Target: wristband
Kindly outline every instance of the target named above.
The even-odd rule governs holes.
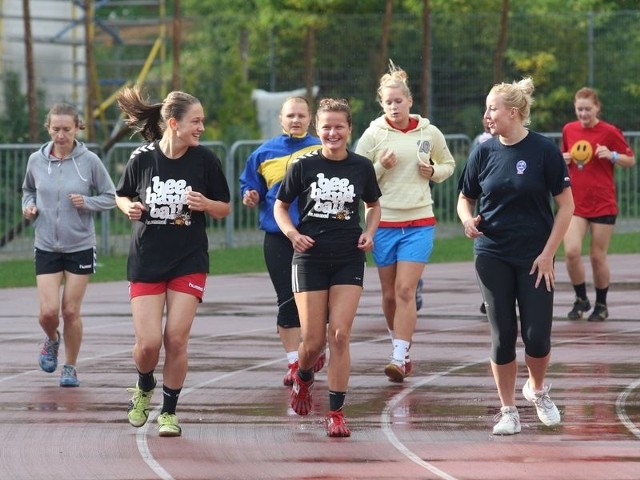
[[[619,155],[620,154],[616,151],[613,151],[612,154],[611,158],[611,162],[614,164],[617,163]]]

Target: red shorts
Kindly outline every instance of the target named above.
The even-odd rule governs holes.
[[[145,282],[129,282],[129,294],[131,299],[140,296],[165,294],[167,290],[171,290],[184,293],[190,294],[196,297],[201,303],[205,289],[207,277],[207,273],[193,273],[165,281],[149,283]]]

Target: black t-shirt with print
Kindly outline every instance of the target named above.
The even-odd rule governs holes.
[[[118,196],[139,198],[147,209],[140,221],[134,223],[127,267],[127,277],[129,281],[150,282],[164,281],[191,273],[209,273],[208,241],[206,230],[206,216],[204,212],[191,211],[185,203],[185,192],[188,188],[201,193],[209,199],[225,202],[230,202],[230,192],[219,158],[204,146],[190,147],[184,155],[177,159],[170,159],[161,152],[157,141],[140,147],[133,152],[126,166],[116,191]]]
[[[303,253],[295,253],[293,258],[312,258],[342,260],[361,257],[364,262],[364,253],[359,249],[357,244],[362,231],[360,213],[361,201],[368,203],[375,202],[381,196],[372,162],[363,156],[350,152],[344,160],[336,161],[325,158],[319,150],[300,157],[291,165],[284,178],[278,194],[278,199],[289,204],[297,197],[300,216],[300,222],[297,228],[300,233],[312,237],[315,241],[315,245]]]
[[[515,265],[530,267],[533,261],[542,251],[549,237],[554,221],[550,197],[558,195],[570,185],[566,164],[559,149],[550,139],[530,130],[528,135],[515,145],[503,145],[496,136],[491,138],[472,151],[459,181],[459,189],[466,198],[479,199],[478,213],[483,218],[477,228],[484,234],[474,240],[474,251],[476,255],[485,255],[500,258]]]

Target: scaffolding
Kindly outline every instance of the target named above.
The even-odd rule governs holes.
[[[167,17],[166,0],[29,0],[31,15],[31,26],[36,88],[44,93],[48,104],[63,101],[75,104],[84,114],[88,128],[86,134],[88,140],[111,138],[117,130],[119,115],[114,105],[117,92],[125,86],[143,81],[154,86],[162,93],[166,92],[172,76],[166,74],[167,26],[172,20]],[[0,0],[0,72],[16,71],[23,77],[26,70],[24,59],[25,43],[24,17],[20,14],[23,0]]]

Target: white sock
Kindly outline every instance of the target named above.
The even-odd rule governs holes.
[[[297,361],[298,361],[298,351],[294,351],[290,352],[287,352],[287,359],[289,364],[293,363]]]
[[[392,344],[393,344],[394,336],[394,330],[393,330],[389,328],[387,328]]]
[[[404,362],[406,356],[409,348],[410,342],[403,340],[397,339],[393,339],[393,346],[394,347],[393,354],[393,360],[400,362]]]

